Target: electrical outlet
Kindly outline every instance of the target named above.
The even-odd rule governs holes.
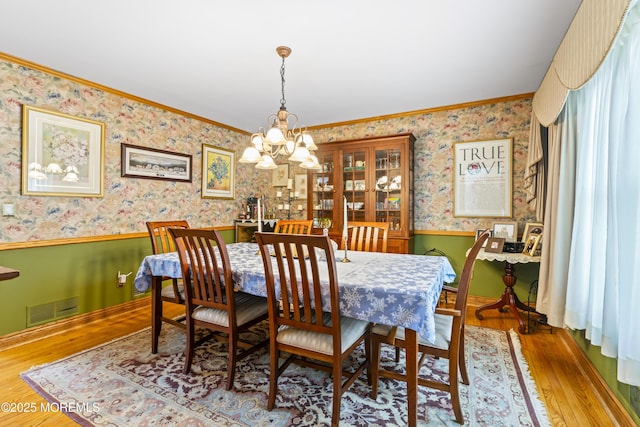
[[[125,285],[127,281],[127,277],[133,273],[131,272],[127,274],[121,274],[119,270],[117,277],[117,287],[121,287]]]

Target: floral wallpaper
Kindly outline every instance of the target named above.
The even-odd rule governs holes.
[[[236,188],[234,201],[201,198],[201,168],[202,142],[236,151],[237,161],[248,141],[248,136],[193,117],[164,109],[0,59],[0,203],[14,203],[16,212],[14,217],[2,217],[0,228],[0,243],[144,232],[146,221],[167,218],[185,218],[195,227],[232,225],[247,197],[263,194],[273,201],[275,190],[271,185],[271,173],[257,170],[251,165],[236,164]],[[416,136],[415,153],[415,230],[470,231],[492,224],[493,218],[453,218],[452,187],[453,142],[513,137],[514,142],[513,213],[523,229],[524,222],[534,220],[534,211],[527,206],[522,188],[531,109],[531,98],[523,99],[335,127],[311,130],[318,143],[411,132]],[[22,105],[41,107],[105,123],[104,194],[103,198],[41,197],[21,195]],[[157,148],[193,156],[193,183],[120,177],[121,143]],[[303,171],[290,168],[290,177]]]
[[[444,231],[474,231],[478,228],[490,227],[492,222],[509,219],[453,217],[453,143],[508,138],[513,138],[513,219],[519,222],[520,233],[526,222],[535,220],[535,210],[526,203],[526,195],[523,190],[526,153],[528,142],[532,97],[515,100],[433,112],[422,114],[317,130],[313,132],[315,141],[330,142],[411,132],[416,138],[414,149],[415,230]]]
[[[194,226],[230,226],[241,208],[239,201],[257,192],[270,190],[271,175],[257,171],[251,166],[236,163],[236,201],[201,198],[201,164],[202,142],[236,151],[238,159],[249,137],[186,115],[182,115],[16,64],[0,60],[0,203],[11,203],[15,205],[16,217],[2,217],[0,228],[0,242],[14,242],[129,233],[146,231],[145,221],[166,218],[185,218]],[[105,123],[104,178],[104,198],[42,196],[21,196],[22,105],[41,107]],[[120,177],[121,142],[130,144],[192,155],[193,183]]]

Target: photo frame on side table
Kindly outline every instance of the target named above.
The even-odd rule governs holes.
[[[192,156],[187,154],[180,154],[153,148],[137,146],[126,144],[121,144],[121,176],[126,177],[192,182]]]
[[[531,234],[525,242],[524,249],[522,253],[530,256],[535,256],[537,251],[540,249],[540,242],[543,234]]]
[[[453,171],[454,211],[454,217],[482,217],[511,218],[513,205],[512,186],[513,142],[512,138],[464,142],[454,143],[454,166]]]
[[[543,234],[544,230],[544,224],[540,222],[526,222],[521,241],[526,243],[531,235],[539,234]]]
[[[502,253],[505,241],[505,240],[506,239],[502,238],[491,237],[487,239],[487,243],[485,249],[484,247],[485,252],[496,253]]]
[[[276,169],[273,170],[272,175],[272,186],[277,187],[283,187],[287,186],[289,177],[289,164],[279,164]]]
[[[475,240],[477,240],[483,232],[484,233],[487,229],[477,229],[476,232],[475,236]],[[489,231],[489,237],[492,237],[493,232],[492,229],[488,229]],[[483,245],[483,248],[486,247],[487,241],[485,241]]]
[[[211,145],[202,144],[202,183],[201,198],[228,199],[235,199],[235,159],[236,155],[235,151],[229,150]]]
[[[103,197],[104,167],[104,143],[105,127],[104,123],[88,119],[76,117],[62,113],[25,105],[23,109],[22,160],[22,195],[86,197]]]
[[[505,242],[513,243],[517,242],[518,238],[518,223],[515,221],[502,221],[500,222],[494,222],[492,228],[493,228],[492,237],[500,237],[505,239]]]

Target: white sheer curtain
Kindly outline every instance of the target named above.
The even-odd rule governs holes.
[[[565,128],[563,147],[575,147],[575,197],[567,282],[564,322],[570,328],[586,330],[586,337],[595,345],[601,346],[602,355],[618,358],[618,381],[640,386],[640,287],[640,52],[640,9],[635,1],[614,47],[591,80],[580,89],[569,93],[561,119]]]

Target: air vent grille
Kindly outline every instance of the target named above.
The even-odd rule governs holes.
[[[26,323],[28,327],[39,325],[74,315],[78,313],[78,296],[66,299],[52,302],[33,306],[27,306]]]

